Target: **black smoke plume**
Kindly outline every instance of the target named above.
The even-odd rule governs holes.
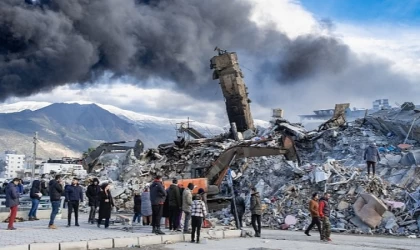
[[[266,28],[259,27],[249,19],[252,9],[250,2],[239,0],[213,0],[209,1],[173,0],[40,0],[34,1],[0,0],[0,102],[11,96],[24,97],[62,85],[73,83],[92,83],[107,73],[116,77],[125,76],[133,77],[139,85],[153,79],[174,83],[175,88],[189,94],[212,99],[212,91],[218,88],[217,82],[212,82],[209,66],[209,59],[214,55],[213,48],[217,46],[242,53],[253,59],[256,70],[253,74],[268,75],[276,82],[286,86],[303,82],[311,77],[323,75],[338,75],[353,69],[363,69],[363,65],[355,57],[349,48],[336,38],[310,35],[291,40],[283,33]],[[375,61],[367,66],[376,65]],[[383,66],[388,71],[388,65]]]

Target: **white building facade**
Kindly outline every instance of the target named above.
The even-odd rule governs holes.
[[[5,163],[5,167],[3,172],[0,172],[0,177],[3,178],[13,178],[18,177],[19,173],[23,173],[25,166],[25,155],[19,154],[18,154],[14,151],[5,151],[4,153],[0,154],[0,159]]]

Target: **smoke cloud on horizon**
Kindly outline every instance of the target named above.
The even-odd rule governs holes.
[[[115,77],[127,76],[134,78],[137,84],[144,86],[149,80],[173,83],[175,89],[195,97],[211,100],[216,98],[213,94],[220,86],[210,78],[209,59],[216,54],[212,49],[217,46],[240,54],[250,60],[253,69],[251,73],[245,72],[247,84],[255,101],[268,106],[278,105],[291,98],[290,93],[297,92],[301,98],[311,100],[314,92],[336,94],[335,100],[343,96],[375,98],[375,96],[404,95],[415,95],[411,81],[406,77],[391,70],[391,63],[375,57],[357,55],[339,39],[332,36],[306,35],[291,39],[285,34],[269,27],[258,26],[250,20],[252,5],[249,1],[235,0],[190,1],[186,0],[128,0],[124,1],[106,0],[41,0],[34,4],[28,4],[24,1],[2,0],[0,4],[0,102],[14,96],[25,97],[71,83],[87,84],[96,82],[107,73]],[[320,25],[334,26],[332,22],[324,20]],[[404,93],[397,93],[404,86]]]

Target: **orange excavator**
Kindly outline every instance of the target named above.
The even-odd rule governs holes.
[[[206,192],[208,197],[207,198],[208,202],[216,201],[220,203],[227,198],[220,195],[220,187],[230,167],[235,161],[237,159],[253,157],[284,155],[285,159],[289,161],[301,162],[300,161],[294,142],[292,138],[288,136],[283,136],[278,143],[281,146],[277,147],[261,146],[263,144],[273,140],[273,139],[262,140],[254,142],[245,142],[227,149],[219,156],[217,160],[212,163],[212,166],[208,167],[204,175],[200,178],[186,179],[178,180],[178,184],[182,184],[185,188],[189,183],[193,183],[195,187],[192,193],[197,193],[199,188],[203,188]],[[170,180],[164,182],[165,188],[168,188],[172,181]]]

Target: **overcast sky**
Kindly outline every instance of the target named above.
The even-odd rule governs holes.
[[[390,98],[391,103],[409,101],[417,102],[416,98],[420,93],[418,86],[420,59],[420,32],[417,28],[420,21],[420,1],[390,0],[342,0],[338,1],[330,0],[249,0],[252,4],[252,11],[248,18],[262,29],[269,26],[286,35],[290,40],[284,49],[276,47],[276,41],[264,40],[264,47],[249,49],[243,45],[225,48],[230,51],[237,51],[252,102],[251,107],[254,118],[266,120],[270,117],[272,108],[283,108],[287,119],[297,120],[296,114],[309,113],[316,109],[333,108],[335,103],[349,102],[355,107],[370,107],[374,99]],[[90,101],[114,106],[150,115],[172,118],[189,118],[218,125],[227,124],[227,118],[222,94],[217,81],[211,82],[212,72],[209,68],[207,72],[203,71],[202,81],[211,85],[203,89],[205,93],[195,94],[190,91],[185,91],[168,79],[151,78],[141,79],[130,77],[111,77],[107,74],[95,80],[96,84],[76,84],[60,86],[52,90],[21,98],[8,97],[4,103],[12,103],[23,100],[56,102],[73,101]],[[306,71],[287,74],[295,64],[303,67]],[[213,47],[190,48],[211,51]],[[279,54],[280,59],[271,57],[270,53]],[[312,57],[316,58],[316,65],[304,65],[313,63]],[[273,60],[281,66],[272,67]],[[317,43],[329,44],[327,48]],[[244,37],[234,37],[239,41]],[[186,83],[184,88],[191,88]]]

